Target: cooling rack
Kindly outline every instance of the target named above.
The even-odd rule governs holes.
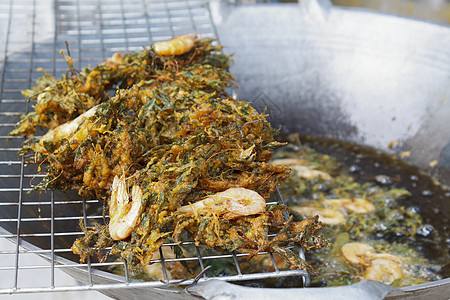
[[[188,256],[181,258],[165,257],[165,249],[175,245],[165,243],[160,250],[160,258],[154,260],[154,264],[160,264],[164,283],[160,281],[143,281],[132,279],[125,263],[115,260],[109,260],[101,263],[89,260],[82,264],[78,263],[70,248],[72,242],[83,234],[78,224],[80,218],[85,225],[103,221],[102,204],[98,199],[81,199],[76,194],[53,191],[45,192],[32,192],[32,186],[44,176],[38,172],[38,166],[27,163],[17,154],[25,138],[7,136],[19,119],[19,113],[27,113],[32,107],[21,94],[22,90],[29,88],[42,73],[39,67],[58,77],[67,71],[67,65],[59,53],[68,44],[75,68],[99,64],[114,53],[138,50],[160,40],[165,40],[176,35],[195,32],[204,37],[218,38],[212,19],[208,2],[201,0],[56,0],[0,0],[0,233],[0,237],[15,242],[13,247],[0,249],[0,276],[7,276],[12,280],[5,286],[0,286],[0,294],[59,291],[92,290],[110,291],[116,289],[135,287],[140,288],[163,287],[168,283],[176,283],[168,273],[167,265],[180,262],[197,264],[200,271],[207,269],[208,265],[223,265],[223,260],[232,266],[232,271],[206,272],[199,280],[205,280],[213,276],[218,279],[233,281],[256,281],[266,278],[300,278],[303,285],[309,285],[308,272],[279,269],[272,253],[261,253],[257,256],[266,256],[273,265],[264,272],[247,272],[242,266],[246,264],[246,255],[233,253],[213,253],[196,245],[187,239],[180,246],[191,249]],[[68,286],[60,283],[54,273],[58,268],[79,279],[80,283]],[[28,286],[20,282],[24,272],[43,279],[48,284]],[[44,258],[45,264],[27,264],[23,258],[29,255],[37,255]],[[184,285],[193,283],[197,274],[190,274]],[[283,201],[277,192],[272,202]],[[110,270],[118,270],[119,275],[113,274]],[[299,248],[300,254],[304,258],[303,251]]]

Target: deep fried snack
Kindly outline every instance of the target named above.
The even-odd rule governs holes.
[[[231,193],[236,199],[235,204],[244,199],[235,193],[250,190],[253,199],[267,199],[280,183],[288,178],[290,171],[288,167],[269,163],[273,148],[280,144],[274,140],[274,131],[266,120],[266,115],[258,113],[249,103],[235,100],[224,91],[232,84],[232,77],[227,71],[228,57],[217,52],[220,46],[214,46],[211,40],[196,40],[194,48],[179,56],[161,56],[150,50],[117,57],[93,69],[98,75],[87,79],[80,73],[49,83],[46,88],[36,87],[36,99],[47,99],[47,103],[59,103],[60,96],[52,96],[48,89],[64,86],[63,95],[82,92],[96,100],[80,106],[72,113],[60,109],[49,115],[41,112],[36,120],[27,116],[14,133],[29,133],[35,125],[53,129],[40,140],[31,140],[22,151],[32,151],[36,162],[48,162],[47,175],[37,188],[44,189],[77,189],[81,195],[88,197],[94,196],[106,201],[112,223],[86,228],[81,224],[85,235],[74,242],[72,249],[84,261],[86,257],[95,253],[101,262],[110,254],[120,254],[127,261],[129,269],[139,274],[149,263],[154,253],[165,241],[181,242],[180,234],[186,229],[198,244],[224,251],[237,251],[254,255],[260,251],[277,251],[296,269],[305,269],[309,266],[288,247],[290,243],[299,243],[306,248],[328,246],[327,242],[314,234],[321,226],[315,217],[298,224],[281,217],[286,211],[283,206],[269,207],[259,204],[258,209],[246,214],[220,209],[196,213],[197,203]],[[104,94],[114,82],[118,87],[114,96],[108,97]],[[101,80],[107,68],[107,83]],[[101,253],[107,246],[112,248],[107,254]],[[54,127],[62,121],[69,119],[68,123]],[[269,240],[269,233],[275,233],[275,238]],[[192,203],[193,209],[185,209]]]

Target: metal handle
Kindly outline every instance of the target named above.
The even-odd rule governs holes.
[[[416,300],[423,299],[444,300],[448,299],[450,288],[450,277],[439,281],[406,287],[400,288],[396,288],[376,281],[368,280],[364,280],[353,285],[338,287],[312,288],[275,289],[267,288],[254,288],[239,286],[224,281],[216,280],[209,280],[193,286],[189,289],[189,293],[197,295],[207,299],[237,300],[242,299],[254,299],[263,300],[267,299],[312,300],[327,300],[331,299],[336,300],[377,300],[381,299],[390,300]]]
[[[254,288],[235,285],[230,283],[218,280],[208,280],[190,288],[188,292],[193,293],[206,299],[220,299],[224,300],[253,299],[263,300],[267,299],[286,299],[293,300],[297,299],[322,300],[327,300],[331,299],[340,300],[359,300],[363,299],[368,300],[375,300],[382,299],[390,292],[397,289],[382,283],[370,280],[365,280],[350,286],[319,288],[295,288],[289,289],[259,288]]]

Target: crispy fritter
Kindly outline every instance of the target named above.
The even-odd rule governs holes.
[[[301,223],[294,223],[281,217],[284,207],[269,207],[261,214],[237,217],[230,220],[212,212],[201,216],[185,216],[174,213],[178,208],[229,188],[240,187],[255,191],[267,200],[279,184],[288,178],[290,171],[289,167],[269,163],[273,148],[280,144],[274,140],[275,131],[266,120],[266,115],[258,113],[249,103],[235,100],[225,92],[232,84],[233,77],[227,71],[229,57],[217,52],[222,48],[209,40],[198,40],[192,50],[179,56],[160,56],[151,50],[122,55],[118,54],[103,64],[64,76],[57,81],[46,75],[27,95],[37,100],[36,111],[24,118],[13,134],[31,134],[36,126],[50,128],[50,132],[40,140],[30,140],[21,152],[33,151],[35,162],[48,162],[47,175],[37,188],[42,189],[77,189],[82,196],[102,198],[110,207],[111,186],[115,177],[125,178],[127,189],[137,185],[142,192],[142,206],[140,218],[128,237],[119,241],[112,239],[106,223],[91,228],[82,227],[86,235],[76,240],[72,248],[83,262],[88,255],[96,253],[101,261],[107,258],[100,251],[108,246],[113,248],[108,254],[120,254],[128,263],[129,268],[137,273],[150,263],[154,252],[166,241],[180,242],[180,232],[188,231],[196,243],[220,250],[255,254],[260,251],[277,251],[296,269],[308,268],[307,264],[286,247],[291,243],[299,243],[306,248],[328,246],[327,241],[313,235],[321,226],[316,218],[310,218]],[[269,239],[269,233],[276,233],[275,239]],[[110,97],[109,92],[115,88],[115,95]]]

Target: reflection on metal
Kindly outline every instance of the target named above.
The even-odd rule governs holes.
[[[268,99],[276,99],[276,105],[286,114],[272,123],[286,131],[330,137],[361,143],[391,152],[412,151],[407,159],[422,168],[430,170],[430,163],[439,159],[439,155],[450,140],[448,121],[450,114],[450,28],[436,24],[372,12],[367,10],[331,7],[325,21],[311,22],[306,10],[301,9],[298,4],[237,6],[223,17],[218,29],[225,50],[236,54],[231,72],[236,76],[240,99],[255,99],[263,90]],[[397,146],[394,150],[388,147],[393,141]],[[450,178],[442,176],[443,183],[448,183]],[[438,170],[443,167],[438,163],[433,169]]]
[[[332,0],[333,4],[340,6],[345,6],[365,8],[380,12],[426,20],[443,24],[450,24],[450,1],[446,0]]]
[[[190,291],[206,299],[222,299],[226,300],[239,299],[311,299],[360,300],[360,299],[371,300],[383,299],[386,294],[396,289],[392,287],[375,281],[366,280],[350,286],[338,287],[302,289],[295,288],[291,289],[258,289],[239,286],[228,283],[215,280],[211,280],[199,284],[190,288]]]

